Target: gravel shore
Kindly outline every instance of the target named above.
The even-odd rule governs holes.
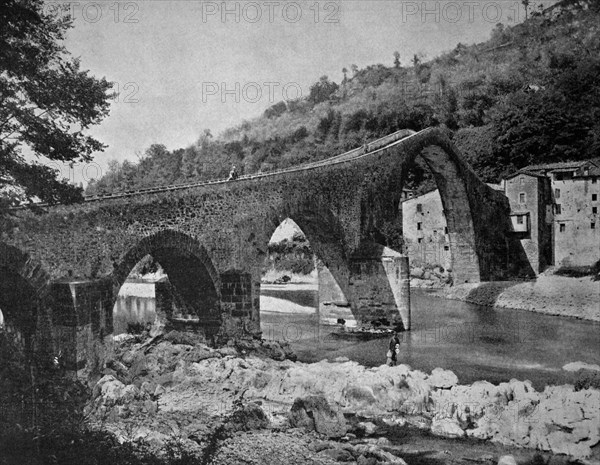
[[[593,281],[591,277],[579,278],[540,275],[536,280],[524,282],[491,282],[464,284],[446,288],[438,291],[437,295],[450,299],[460,300],[480,305],[531,311],[553,315],[566,316],[595,321],[600,321],[600,281]]]

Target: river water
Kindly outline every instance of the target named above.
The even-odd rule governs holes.
[[[399,362],[424,371],[439,367],[452,370],[457,374],[460,383],[471,383],[477,380],[487,380],[494,383],[508,381],[512,378],[531,381],[538,390],[549,384],[573,383],[578,375],[561,369],[566,363],[579,361],[600,365],[600,323],[518,310],[493,308],[439,298],[425,291],[413,290],[411,294],[412,330],[401,334],[402,341]],[[366,366],[377,366],[385,362],[388,338],[368,340],[342,339],[330,336],[339,328],[318,326],[316,315],[305,313],[286,313],[261,305],[261,322],[265,338],[287,340],[303,362],[309,362],[340,357],[347,357]],[[285,308],[285,300],[305,308],[316,303],[316,292],[298,291],[288,285],[276,290],[271,287],[267,292],[271,304],[279,299],[280,308]]]
[[[549,384],[573,383],[578,375],[562,370],[566,363],[580,361],[600,365],[600,323],[517,310],[492,308],[438,298],[425,291],[413,290],[411,294],[412,331],[403,333],[399,361],[426,372],[438,367],[453,370],[462,384],[484,379],[494,383],[518,379],[529,379],[538,390]],[[309,362],[346,357],[367,366],[377,366],[385,362],[388,338],[367,340],[345,339],[331,336],[340,329],[334,326],[319,325],[316,313],[318,294],[315,284],[265,285],[261,296],[261,325],[265,339],[288,341],[301,361]],[[126,331],[128,323],[139,321],[149,322],[154,319],[155,311],[153,285],[131,284],[128,292],[139,295],[120,296],[114,310],[115,335]]]

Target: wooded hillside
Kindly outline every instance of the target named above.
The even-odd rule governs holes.
[[[453,50],[430,60],[415,55],[409,60],[390,50],[390,66],[377,64],[361,69],[351,64],[343,69],[344,79],[338,84],[324,76],[310,88],[310,94],[303,99],[275,104],[254,120],[246,121],[216,137],[206,129],[195,144],[170,152],[162,145],[151,145],[137,163],[112,161],[108,174],[88,186],[87,194],[102,193],[226,177],[233,163],[242,174],[282,168],[335,155],[402,128],[418,130],[431,126],[447,126],[459,148],[484,181],[496,182],[503,176],[529,164],[600,157],[600,3],[592,0],[565,0],[544,11],[531,12],[529,20],[512,28],[497,24],[488,41],[473,45],[457,44]],[[417,165],[411,174],[408,187],[426,189],[432,184],[424,167]]]

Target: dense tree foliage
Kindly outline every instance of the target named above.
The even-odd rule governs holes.
[[[111,84],[104,79],[97,79],[80,68],[79,60],[71,58],[61,42],[72,23],[68,15],[50,15],[44,11],[43,0],[4,0],[0,6],[0,123],[0,210],[36,199],[51,203],[81,200],[81,189],[57,179],[55,171],[47,166],[26,159],[41,156],[60,161],[90,160],[93,152],[103,149],[103,144],[84,133],[86,129],[100,121],[108,112]]]
[[[245,122],[215,138],[205,132],[193,146],[172,152],[152,146],[138,164],[113,164],[105,177],[88,187],[90,194],[148,186],[225,177],[233,163],[244,173],[272,170],[328,157],[363,144],[365,140],[370,140],[404,128],[418,130],[431,126],[452,128],[455,143],[480,176],[486,181],[497,182],[503,176],[528,164],[600,157],[600,3],[589,0],[564,0],[549,10],[532,12],[528,21],[513,27],[496,26],[487,42],[469,46],[459,44],[452,50],[427,62],[422,55],[414,55],[411,66],[400,66],[398,53],[393,66],[375,65],[360,69],[355,65],[343,69],[344,79],[339,86],[324,76],[312,86],[307,98],[274,104],[260,118]],[[407,186],[424,190],[434,185],[426,167],[418,164],[407,177]]]

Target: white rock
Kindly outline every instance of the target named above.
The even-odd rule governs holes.
[[[376,431],[376,425],[371,422],[359,422],[358,424],[363,430],[364,428],[365,435],[369,436],[373,435]]]
[[[600,365],[595,364],[591,364],[584,362],[578,361],[576,362],[572,362],[567,364],[562,367],[562,369],[566,371],[573,372],[578,371],[583,369],[596,371],[600,371]]]
[[[436,435],[451,438],[463,437],[465,433],[455,419],[449,418],[434,418],[434,419],[431,425],[431,432]]]
[[[515,458],[511,455],[504,455],[499,458],[498,463],[497,465],[517,465]]]
[[[456,375],[451,371],[440,368],[435,368],[427,379],[426,382],[433,388],[442,388],[447,389],[457,385],[458,383],[458,379]]]

